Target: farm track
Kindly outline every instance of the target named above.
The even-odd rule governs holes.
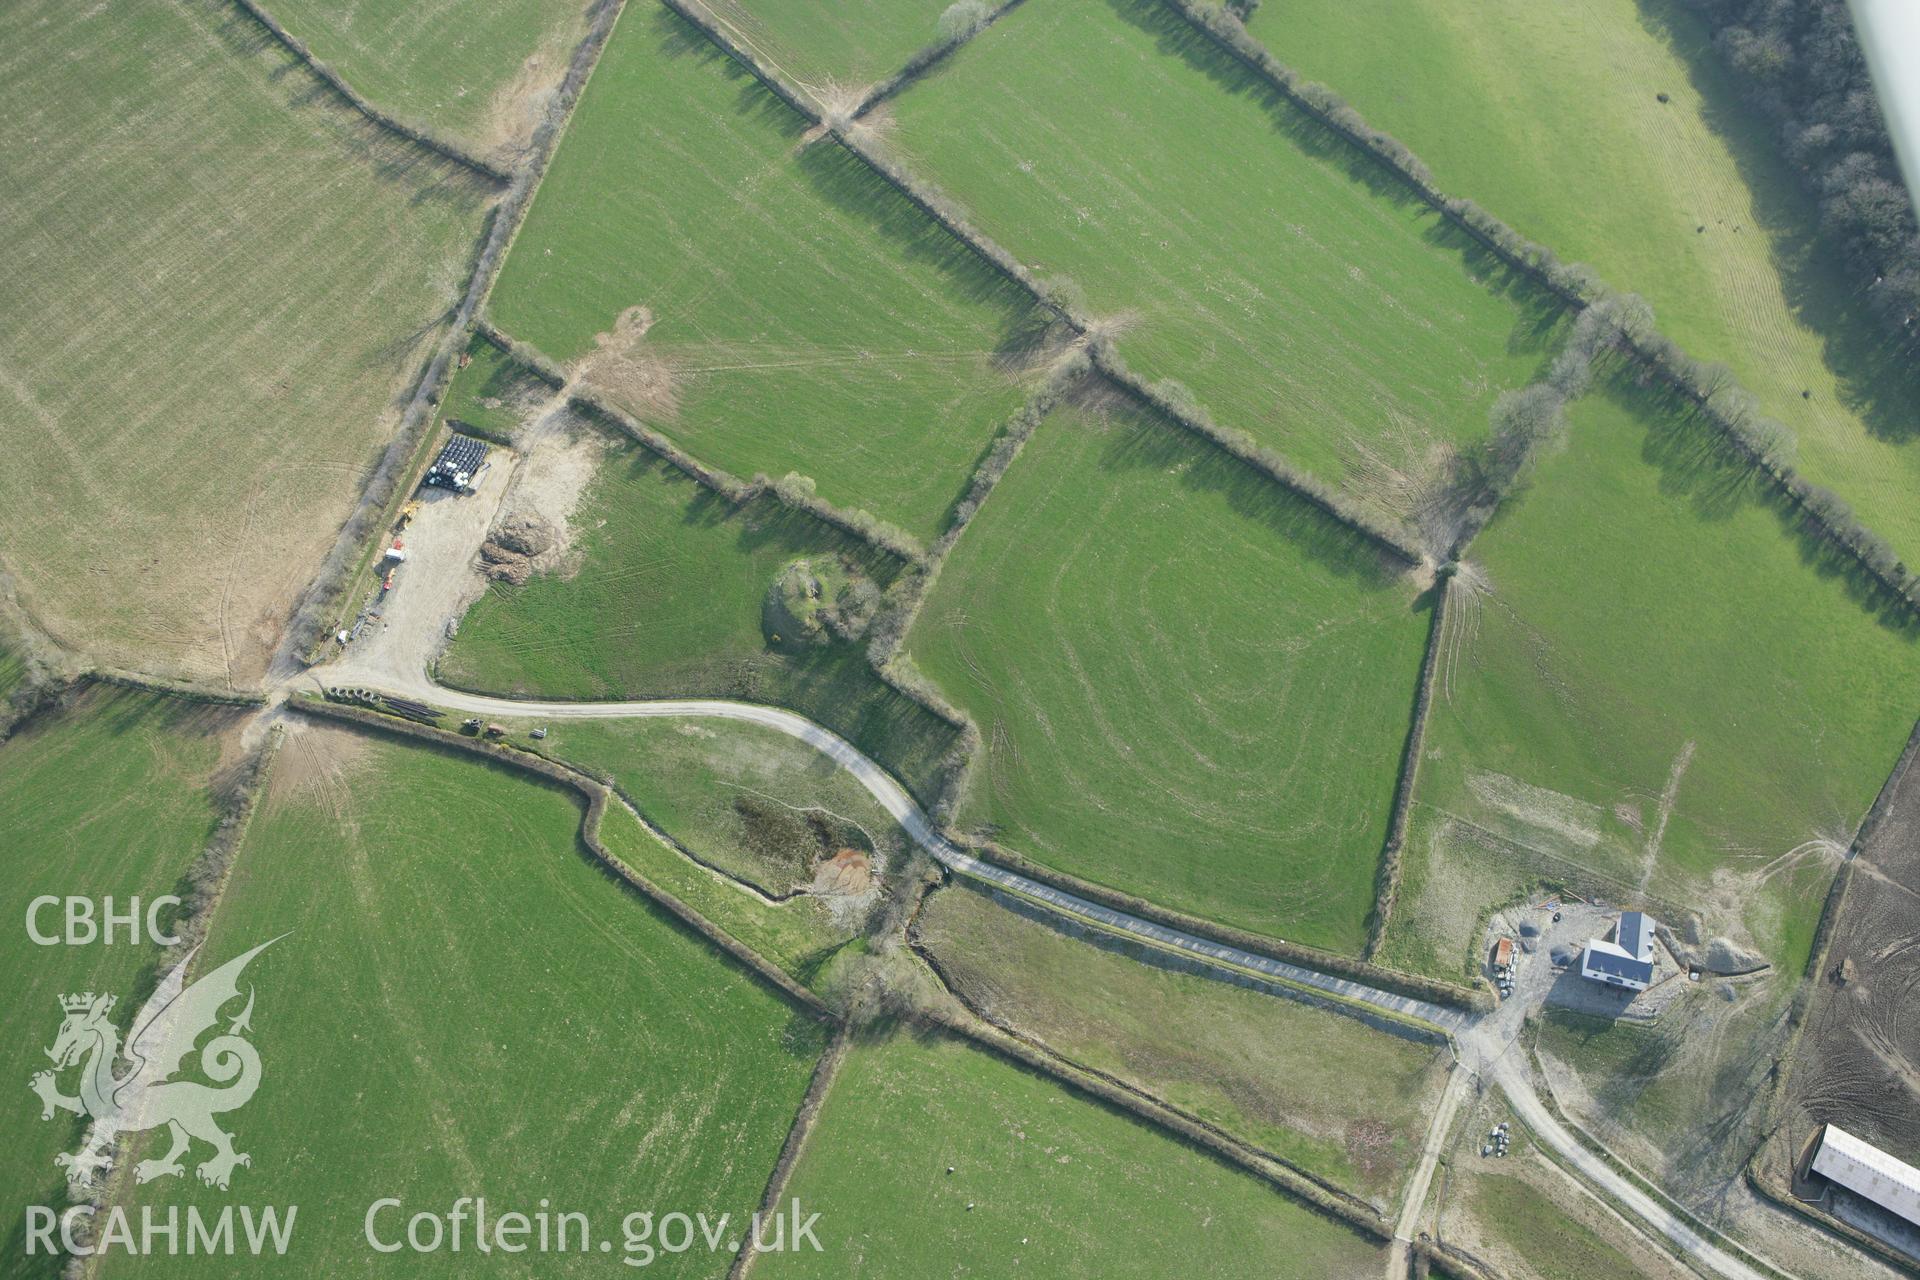
[[[524,701],[465,693],[436,685],[425,675],[354,669],[349,665],[311,672],[315,677],[362,684],[470,714],[561,719],[714,718],[757,723],[810,745],[854,777],[923,848],[950,870],[1035,902],[1058,915],[1165,950],[1181,952],[1226,973],[1256,973],[1427,1024],[1449,1035],[1468,1070],[1456,1073],[1435,1116],[1417,1177],[1398,1219],[1398,1239],[1409,1240],[1423,1208],[1431,1172],[1470,1073],[1501,1088],[1534,1136],[1619,1206],[1707,1270],[1736,1280],[1760,1280],[1761,1274],[1707,1240],[1682,1219],[1582,1146],[1541,1102],[1511,1048],[1519,1027],[1518,1002],[1493,1015],[1471,1015],[1214,942],[1099,905],[976,857],[945,838],[900,784],[874,761],[834,733],[790,711],[751,704],[709,699],[592,703]],[[512,216],[499,218],[486,241],[449,333],[463,333],[491,285],[491,271],[503,257],[540,174],[540,163],[524,168],[510,197]],[[441,381],[455,344],[451,336],[441,345],[406,410],[410,416],[422,412],[430,388]],[[293,683],[283,651],[278,673],[282,690]],[[223,615],[219,636],[225,647],[228,629]]]
[[[475,694],[439,686],[424,678],[401,679],[353,668],[336,672],[320,669],[313,673],[334,682],[427,702],[458,712],[482,717],[563,719],[700,718],[745,721],[775,730],[812,746],[853,776],[917,843],[950,870],[1016,895],[1105,932],[1126,934],[1162,950],[1174,950],[1230,971],[1252,972],[1423,1023],[1446,1033],[1467,1028],[1469,1014],[1218,943],[1101,905],[976,857],[945,838],[907,792],[881,766],[844,739],[804,717],[777,708],[719,699],[655,700],[599,703],[519,700]]]
[[[311,672],[315,682],[352,684],[482,717],[563,719],[702,718],[744,721],[772,729],[812,746],[854,777],[921,847],[951,870],[1038,904],[1064,918],[1162,950],[1184,954],[1229,975],[1252,973],[1430,1026],[1448,1036],[1464,1072],[1500,1089],[1533,1136],[1592,1188],[1691,1261],[1726,1280],[1780,1280],[1746,1264],[1583,1145],[1540,1100],[1514,1048],[1530,1002],[1514,999],[1487,1015],[1468,1014],[1211,941],[1087,901],[974,856],[944,837],[898,782],[852,744],[806,718],[778,708],[714,699],[658,700],[602,703],[520,700],[472,694],[435,685],[424,673],[407,676],[344,667]],[[1399,1216],[1396,1237],[1413,1229],[1425,1202],[1428,1179],[1415,1178]],[[1427,1141],[1435,1159],[1452,1117],[1444,1101]],[[1445,1096],[1457,1106],[1466,1090],[1450,1087]]]

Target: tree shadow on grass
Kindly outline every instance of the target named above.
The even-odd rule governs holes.
[[[1160,0],[1107,0],[1108,5],[1123,21],[1153,36],[1159,51],[1203,72],[1222,92],[1256,102],[1285,140],[1304,154],[1335,169],[1375,198],[1417,216],[1426,242],[1458,262],[1473,283],[1508,301],[1521,313],[1508,337],[1508,351],[1550,354],[1554,336],[1567,314],[1559,298],[1434,209],[1395,169],[1297,105]]]
[[[1823,579],[1837,580],[1853,602],[1885,628],[1920,642],[1920,622],[1913,609],[1876,579],[1854,554],[1820,531],[1772,478],[1733,452],[1720,430],[1704,419],[1692,402],[1661,382],[1640,382],[1619,371],[1593,391],[1620,406],[1647,429],[1641,458],[1659,470],[1660,493],[1683,499],[1705,524],[1721,523],[1756,503],[1768,510],[1795,547],[1801,563]]]
[[[806,140],[813,126],[691,24],[662,7],[654,16],[654,27],[664,56],[697,58],[739,83],[741,117],[753,117],[749,128],[769,124],[796,146],[792,158],[800,181],[841,216],[845,226],[866,231],[906,261],[931,268],[954,296],[994,312],[994,320],[982,320],[982,348],[1001,358],[1031,342],[1038,310],[1029,294],[943,227],[858,157],[830,137]],[[817,234],[818,228],[795,228],[794,234]],[[856,251],[869,254],[875,246],[855,244]]]
[[[1738,87],[1719,59],[1699,18],[1687,12],[1680,0],[1636,0],[1642,27],[1665,44],[1687,69],[1691,87],[1701,96],[1703,121],[1729,152],[1753,201],[1759,226],[1794,317],[1820,337],[1825,363],[1839,378],[1842,405],[1862,419],[1875,437],[1898,444],[1920,443],[1920,363],[1883,333],[1868,314],[1866,301],[1834,247],[1819,234],[1814,200],[1801,186],[1759,110],[1744,103]],[[1794,405],[1767,405],[1769,411],[1787,418]]]
[[[1223,49],[1212,37],[1198,29],[1162,0],[1105,0],[1118,18],[1153,37],[1158,51],[1203,73],[1222,93],[1256,102],[1268,116],[1278,132],[1308,156],[1329,162],[1369,192],[1398,206],[1411,207],[1425,204],[1404,180],[1335,131],[1294,104],[1262,77]]]
[[[8,1274],[16,1280],[56,1280],[65,1274],[64,1265],[71,1260],[59,1250],[59,1236],[57,1227],[54,1235],[55,1247],[51,1252],[29,1251],[29,1213],[23,1208],[14,1218],[4,1243],[0,1245],[10,1262]],[[56,1214],[62,1213],[72,1203],[66,1179],[53,1175],[35,1204],[50,1209]],[[75,1116],[68,1127],[72,1130],[71,1136],[61,1149],[67,1151],[78,1150],[90,1122]],[[75,1222],[75,1233],[84,1236],[89,1221],[83,1217]],[[17,1160],[22,1157],[16,1148],[13,1158]]]
[[[1115,424],[1099,457],[1101,468],[1116,473],[1152,471],[1161,483],[1174,483],[1191,492],[1221,495],[1235,513],[1257,523],[1303,553],[1319,567],[1377,589],[1388,589],[1403,575],[1405,566],[1368,538],[1258,470],[1149,409],[1129,401],[1110,401],[1104,411]],[[1279,590],[1278,584],[1248,582],[1248,590]],[[1057,424],[1071,429],[1071,422]]]
[[[865,227],[907,260],[932,267],[952,290],[972,304],[995,307],[1005,341],[1023,331],[1034,305],[1031,296],[964,242],[954,236],[862,160],[833,139],[823,139],[800,149],[795,163],[814,191],[855,225]]]
[[[761,82],[757,75],[741,64],[698,27],[663,5],[654,8],[648,19],[648,37],[654,41],[656,50],[664,59],[692,59],[716,75],[724,76],[736,89],[735,112],[751,128],[770,128],[790,141],[799,139],[813,123]],[[715,129],[725,127],[716,120]]]
[[[757,626],[762,599],[785,561],[802,556],[839,554],[853,559],[883,585],[901,570],[900,563],[811,515],[764,495],[740,506],[689,478],[637,445],[621,465],[628,484],[662,483],[668,491],[644,499],[679,505],[678,522],[683,529],[722,534],[747,571],[716,573],[692,589],[681,579],[666,594],[633,601],[634,607],[665,617],[701,610],[757,620],[710,653],[666,657],[645,647],[645,630],[623,640],[596,640],[593,670],[608,687],[588,696],[632,698],[713,696],[731,698],[794,710],[852,742],[896,776],[926,806],[937,797],[944,764],[959,731],[916,701],[893,690],[874,671],[861,644],[841,642],[791,652],[766,646]],[[596,591],[595,574],[624,568],[616,556],[675,555],[675,548],[627,546],[603,550],[580,570],[574,590]],[[637,591],[633,579],[623,578],[611,591]]]

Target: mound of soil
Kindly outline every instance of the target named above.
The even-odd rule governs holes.
[[[1706,947],[1704,967],[1717,975],[1738,975],[1755,972],[1768,966],[1765,959],[1743,949],[1726,937],[1716,935]]]
[[[812,885],[813,893],[827,895],[858,896],[871,892],[873,885],[872,864],[868,854],[846,846],[819,863]]]
[[[736,797],[732,805],[743,846],[763,864],[778,871],[783,889],[812,883],[819,889],[822,875],[851,884],[857,878],[872,884],[871,854],[863,851],[866,841],[858,826],[818,809],[800,810],[751,793]],[[857,893],[865,890],[857,888],[826,888],[823,892]]]
[[[492,541],[483,544],[480,550],[480,567],[483,574],[496,581],[504,581],[516,586],[525,584],[531,577],[533,570],[532,561],[526,554]]]
[[[504,518],[492,533],[489,544],[528,558],[535,558],[546,553],[555,545],[557,534],[551,523],[539,516],[527,513],[517,513]]]

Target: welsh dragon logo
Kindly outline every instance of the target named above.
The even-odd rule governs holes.
[[[199,1046],[200,1037],[219,1023],[221,1009],[238,996],[243,969],[275,939],[255,947],[186,987],[185,976],[197,948],[169,973],[142,1009],[122,1050],[119,1031],[109,1019],[117,998],[90,992],[60,997],[64,1018],[53,1046],[46,1050],[55,1068],[35,1073],[29,1085],[43,1102],[42,1120],[51,1119],[57,1110],[88,1117],[92,1122],[79,1150],[55,1157],[75,1191],[88,1187],[97,1173],[110,1166],[113,1144],[120,1135],[167,1126],[172,1145],[163,1157],[139,1161],[134,1171],[139,1182],[183,1174],[182,1159],[196,1139],[213,1146],[213,1154],[196,1169],[201,1182],[226,1190],[235,1167],[252,1163],[214,1119],[247,1104],[261,1080],[260,1056],[247,1038],[254,1001],[250,987],[245,1007],[228,1023],[226,1030]],[[78,1095],[60,1093],[56,1074],[79,1065]],[[198,1046],[200,1073],[213,1082],[174,1078]],[[125,1075],[114,1074],[121,1062],[132,1067]]]

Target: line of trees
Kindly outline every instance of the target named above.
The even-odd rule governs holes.
[[[1901,177],[1872,81],[1844,0],[1684,0],[1714,29],[1714,46],[1753,105],[1773,124],[1781,150],[1819,204],[1821,229],[1837,245],[1869,307],[1900,350],[1920,353],[1920,225]]]
[[[1613,296],[1588,267],[1560,259],[1474,203],[1439,191],[1431,171],[1402,142],[1373,127],[1332,90],[1306,81],[1273,57],[1229,10],[1193,0],[1167,0],[1183,16],[1298,105],[1400,174],[1420,197],[1489,249],[1576,308],[1601,303]],[[1880,583],[1913,606],[1920,609],[1920,579],[1837,498],[1791,470],[1792,435],[1784,426],[1764,416],[1724,367],[1696,360],[1652,326],[1650,315],[1627,336],[1627,345],[1696,406],[1742,455],[1771,474],[1805,515],[1812,530],[1851,552]],[[1322,506],[1332,514],[1415,563],[1420,557],[1401,536],[1340,502],[1321,482],[1296,471],[1277,453],[1257,445],[1245,433],[1211,424],[1178,383],[1146,384],[1128,373],[1111,346],[1094,335],[1095,367],[1115,381]],[[830,133],[935,220],[1081,333],[1094,329],[1070,282],[1041,281],[998,244],[981,234],[945,194],[923,183],[866,144],[857,127],[844,120],[826,120]],[[1519,436],[1553,427],[1548,393],[1535,392],[1509,401],[1502,417],[1510,419],[1507,461],[1491,460],[1493,478],[1509,465]],[[778,76],[678,0],[666,1],[809,118],[819,119]]]
[[[865,541],[898,558],[911,563],[923,563],[928,552],[918,538],[891,522],[875,516],[863,508],[842,508],[817,496],[815,479],[797,472],[789,472],[772,482],[763,474],[757,474],[752,481],[753,492],[766,492],[791,509],[808,514]]]
[[[944,825],[951,821],[961,802],[983,739],[976,722],[953,703],[919,670],[902,646],[951,549],[1046,417],[1090,376],[1091,361],[1083,343],[1057,361],[1046,380],[1008,421],[981,460],[948,525],[923,560],[912,565],[891,584],[868,634],[867,660],[883,683],[959,729],[959,737],[934,768],[938,783],[930,811],[935,822]]]
[[[936,39],[916,51],[900,69],[872,87],[849,114],[849,119],[857,119],[879,103],[897,94],[951,55],[980,32],[1022,1],[1009,0],[997,8],[987,0],[955,0],[938,18]]]
[[[254,0],[236,0],[243,10],[290,51],[349,105],[369,121],[503,186],[512,181],[512,175],[498,166],[469,152],[459,144],[421,125],[405,122],[379,108],[356,90],[328,64],[317,58],[303,42],[268,13]]]
[[[817,496],[815,480],[797,472],[789,472],[775,481],[762,472],[747,481],[697,458],[669,438],[615,406],[587,393],[571,392],[568,406],[590,420],[595,420],[638,443],[692,479],[738,506],[764,495],[841,530],[910,564],[923,562],[927,553],[921,541],[900,527],[861,508],[843,508]]]
[[[811,515],[910,563],[924,560],[928,552],[919,540],[896,525],[860,508],[844,509],[818,497],[814,479],[793,471],[774,481],[762,472],[747,482],[690,454],[673,441],[617,407],[586,391],[570,392],[569,407],[635,441],[693,479],[738,505],[766,493],[790,508]],[[557,389],[568,384],[566,371],[537,348],[514,338],[483,319],[476,324],[476,332],[538,378]]]
[[[1793,466],[1795,444],[1792,430],[1761,412],[1755,398],[1737,383],[1723,365],[1695,360],[1659,331],[1652,329],[1632,340],[1633,348],[1659,371],[1715,426],[1738,454],[1772,478],[1803,516],[1811,533],[1832,542],[1854,557],[1876,581],[1914,611],[1920,611],[1920,573],[1916,573],[1883,537],[1867,525],[1838,494],[1803,477]]]
[[[1175,10],[1309,114],[1378,159],[1404,179],[1420,197],[1481,243],[1515,266],[1529,273],[1568,303],[1578,303],[1599,285],[1596,275],[1583,264],[1562,262],[1549,248],[1526,237],[1472,201],[1443,193],[1429,167],[1398,138],[1374,127],[1330,87],[1304,78],[1274,57],[1244,26],[1233,10],[1196,0],[1168,0]]]
[[[1045,381],[1002,427],[977,467],[964,496],[956,505],[948,525],[920,563],[896,579],[868,633],[869,656],[876,669],[893,662],[947,555],[1045,418],[1080,385],[1092,368],[1083,344],[1058,361]]]
[[[624,411],[593,396],[576,392],[569,395],[568,406],[575,412],[633,440],[695,481],[737,504],[745,502],[758,492],[757,487],[725,471],[707,464],[687,452],[662,434],[648,427]]]
[[[1490,994],[1485,990],[1373,964],[1368,961],[1279,938],[1254,933],[1202,917],[1186,914],[1097,882],[1085,880],[1034,861],[989,839],[976,844],[976,850],[987,860],[1046,885],[1142,919],[1240,949],[1440,1005],[1474,1011],[1490,1008]]]
[[[1438,670],[1441,647],[1445,639],[1446,609],[1455,564],[1442,564],[1437,571],[1428,635],[1416,688],[1408,736],[1405,742],[1380,863],[1376,873],[1376,898],[1362,959],[1374,963],[1385,938],[1402,880],[1404,845]]]
[[[1774,51],[1762,58],[1744,34],[1723,29],[1722,46],[1746,48],[1751,59],[1782,64],[1781,76],[1798,75],[1801,95],[1780,94],[1776,107],[1804,101],[1814,133],[1800,142],[1810,157],[1878,138],[1879,152],[1850,151],[1823,172],[1836,233],[1852,235],[1857,255],[1885,250],[1892,255],[1872,286],[1876,307],[1903,342],[1920,341],[1913,291],[1920,286],[1920,241],[1914,237],[1911,205],[1893,209],[1889,148],[1852,31],[1839,0],[1687,0],[1712,13],[1771,16],[1779,20],[1744,29]],[[1891,593],[1920,611],[1920,576],[1834,493],[1804,479],[1793,468],[1794,437],[1787,427],[1766,415],[1723,365],[1697,360],[1654,326],[1650,310],[1625,330],[1625,345],[1701,411],[1742,457],[1770,474],[1805,517],[1811,531],[1842,547]],[[1305,81],[1266,51],[1230,11],[1193,0],[1168,0],[1181,14],[1300,106],[1384,162],[1429,203],[1494,252],[1575,307],[1602,305],[1616,296],[1585,264],[1565,263],[1471,201],[1441,193],[1430,170],[1402,142],[1371,126],[1330,88]],[[1541,425],[1542,392],[1508,405],[1516,433]],[[1787,45],[1790,32],[1800,32],[1801,44]]]
[[[1390,527],[1359,508],[1318,477],[1297,468],[1282,453],[1257,441],[1247,430],[1217,424],[1189,387],[1169,377],[1148,383],[1131,372],[1106,334],[1097,334],[1089,341],[1096,370],[1177,424],[1190,431],[1263,474],[1410,565],[1417,565],[1424,559],[1403,530]]]
[[[1391,1237],[1393,1225],[1357,1195],[1320,1181],[1252,1147],[1223,1128],[1177,1108],[1107,1072],[1098,1071],[1065,1058],[1040,1041],[1013,1031],[1003,1024],[976,1016],[962,1017],[943,1011],[928,1011],[922,1019],[958,1035],[990,1052],[1058,1082],[1074,1091],[1134,1117],[1259,1178],[1323,1216],[1361,1232],[1369,1239],[1383,1242]]]
[[[943,560],[1042,422],[1081,385],[1094,366],[1086,344],[1077,344],[1054,364],[1042,386],[1028,399],[1003,428],[976,469],[966,494],[956,506],[949,524],[934,546],[934,559]]]
[[[555,361],[530,344],[512,337],[501,330],[485,317],[476,319],[475,331],[478,336],[508,356],[516,363],[555,390],[563,389],[569,380],[566,370]]]
[[[1455,560],[1528,472],[1544,448],[1565,436],[1567,405],[1590,389],[1598,362],[1608,354],[1633,350],[1634,341],[1652,331],[1652,310],[1638,295],[1609,295],[1581,310],[1565,342],[1540,382],[1501,392],[1490,412],[1490,429],[1486,439],[1460,450],[1436,500],[1428,504],[1423,521],[1436,559]]]
[[[286,704],[300,714],[351,723],[379,732],[423,742],[453,754],[503,763],[574,791],[586,801],[580,829],[580,842],[598,863],[637,892],[647,896],[713,945],[740,963],[801,1008],[829,1023],[836,1019],[819,996],[796,981],[791,975],[723,930],[679,898],[654,883],[608,849],[600,838],[603,816],[614,793],[601,781],[546,756],[508,744],[498,745],[366,708],[302,697]]]
[[[284,728],[275,724],[261,742],[232,766],[218,773],[210,787],[214,808],[219,815],[214,833],[180,878],[184,908],[175,928],[184,952],[204,940],[220,892],[251,819],[268,772],[284,740]]]
[[[1131,372],[1086,311],[1084,296],[1074,280],[1038,277],[1009,252],[975,227],[956,203],[942,191],[926,183],[869,144],[857,125],[800,107],[811,118],[820,119],[831,135],[900,193],[1076,331],[1090,337],[1089,349],[1095,369],[1164,414],[1273,478],[1408,563],[1418,563],[1422,557],[1403,532],[1389,528],[1351,505],[1321,480],[1298,470],[1277,451],[1257,443],[1246,431],[1215,425],[1188,389],[1170,379],[1149,385]],[[665,0],[789,102],[798,106],[797,91],[679,0]],[[1190,0],[1174,0],[1184,9]]]
[[[0,742],[4,742],[19,725],[43,711],[52,709],[66,696],[74,681],[73,663],[54,641],[36,627],[16,599],[13,583],[4,570],[0,570],[0,656],[9,656],[21,667],[15,686],[0,704]]]
[[[428,409],[437,406],[452,375],[454,354],[464,346],[482,300],[491,287],[562,129],[611,33],[621,7],[621,0],[597,0],[589,10],[587,33],[576,48],[557,93],[550,100],[506,192],[489,213],[468,285],[444,340],[427,365],[396,431],[353,513],[343,525],[333,548],[291,614],[281,642],[287,650],[314,660],[338,616],[346,588],[372,534],[386,526],[403,495],[397,492],[402,470],[413,460],[434,420]]]
[[[764,496],[828,524],[905,563],[887,590],[868,632],[866,655],[869,668],[881,683],[958,730],[957,741],[933,768],[936,789],[931,808],[939,822],[953,811],[979,739],[979,731],[963,711],[953,706],[899,651],[899,642],[926,588],[930,559],[928,550],[912,535],[862,509],[844,510],[818,497],[813,479],[791,471],[777,482],[760,473],[749,482],[704,462],[622,410],[591,397],[574,394],[568,404],[579,413],[632,440],[737,507]]]

